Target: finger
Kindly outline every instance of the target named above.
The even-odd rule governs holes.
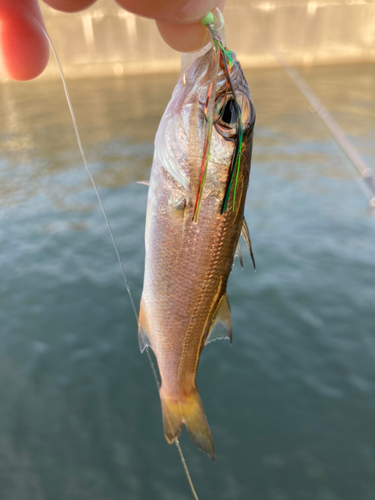
[[[188,52],[198,50],[206,44],[209,40],[207,29],[198,23],[186,24],[178,24],[162,21],[157,21],[157,25],[160,33],[165,42],[177,51]],[[224,8],[225,0],[221,0],[214,5],[222,11]],[[198,18],[201,19],[204,15]]]
[[[156,21],[157,26],[164,41],[175,50],[182,52],[189,52],[198,50],[204,46],[209,40],[209,36],[206,28],[197,23],[188,25],[174,24],[162,21]]]
[[[67,12],[77,12],[86,8],[94,4],[96,0],[44,0],[45,3],[56,10]]]
[[[205,16],[217,4],[217,0],[136,0],[116,0],[118,4],[127,10],[141,16],[150,18],[175,24],[184,24],[196,22]]]
[[[226,0],[160,0],[156,3],[155,0],[115,0],[124,8],[136,14],[147,17],[151,17],[157,21],[157,26],[164,41],[174,49],[183,52],[187,52],[200,49],[208,40],[207,30],[198,23],[209,11],[216,7],[223,11]]]
[[[0,0],[0,72],[9,78],[16,80],[28,80],[37,77],[45,68],[48,62],[49,54],[49,49],[48,42],[43,32],[44,24],[37,0]]]

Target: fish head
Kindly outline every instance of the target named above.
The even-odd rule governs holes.
[[[225,71],[218,63],[212,47],[191,63],[188,69],[183,70],[160,124],[155,142],[155,153],[161,164],[175,180],[182,189],[178,196],[186,196],[186,207],[192,207],[197,193],[209,126],[208,122],[207,105],[209,101],[209,111],[213,117],[208,165],[203,198],[214,198],[217,203],[222,201],[228,182],[228,176],[235,153],[238,136],[237,116],[235,102],[240,106],[243,132],[241,170],[245,169],[249,174],[255,113],[251,98],[249,88],[239,63],[232,51],[231,56],[233,60],[230,73],[231,83],[229,88]],[[208,98],[211,91],[213,96]]]

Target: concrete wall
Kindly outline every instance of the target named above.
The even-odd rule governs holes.
[[[229,47],[236,52],[243,66],[249,67],[277,65],[268,48],[279,50],[293,64],[320,64],[368,61],[375,61],[375,0],[228,0],[225,14]],[[112,74],[177,71],[180,64],[180,55],[165,45],[152,21],[137,17],[121,9],[111,0],[99,0],[88,10],[72,15],[55,11],[42,4],[42,8],[48,30],[68,77],[97,76]],[[52,60],[45,76],[55,76],[57,69]]]

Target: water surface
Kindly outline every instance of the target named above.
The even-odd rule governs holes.
[[[198,384],[217,449],[216,465],[194,448],[184,430],[181,440],[200,500],[372,500],[375,496],[375,253],[374,249],[375,221],[357,181],[357,175],[320,120],[281,69],[247,71],[257,115],[253,165],[246,209],[257,265],[256,274],[247,255],[243,272],[237,262],[228,284],[234,331],[233,347],[222,341],[209,345],[203,352],[198,374]],[[0,224],[0,497],[9,500],[189,500],[191,496],[175,449],[167,445],[163,436],[159,398],[146,356],[139,353],[136,323],[111,243],[93,191],[81,161],[60,82],[37,82],[1,85]],[[135,301],[138,305],[142,287],[144,256],[143,240],[147,187],[135,183],[149,178],[155,131],[177,78],[173,75],[71,81],[69,85],[85,149],[118,243]],[[375,65],[318,67],[303,73],[367,161],[375,166]]]

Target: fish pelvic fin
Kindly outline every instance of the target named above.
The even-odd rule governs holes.
[[[186,395],[181,398],[177,398],[169,397],[163,390],[162,386],[160,392],[163,417],[163,421],[165,437],[168,443],[171,444],[176,441],[181,432],[183,422],[184,423],[193,442],[196,447],[208,455],[215,461],[215,452],[213,440],[198,391],[196,387]]]
[[[243,263],[242,252],[240,243],[240,239],[239,237],[237,244],[233,264],[234,266],[235,257],[238,257],[240,262],[241,267],[243,270]]]
[[[254,269],[256,271],[256,267],[255,260],[252,248],[248,226],[246,221],[244,217],[241,232],[241,234],[245,242],[250,254],[252,261]]]

